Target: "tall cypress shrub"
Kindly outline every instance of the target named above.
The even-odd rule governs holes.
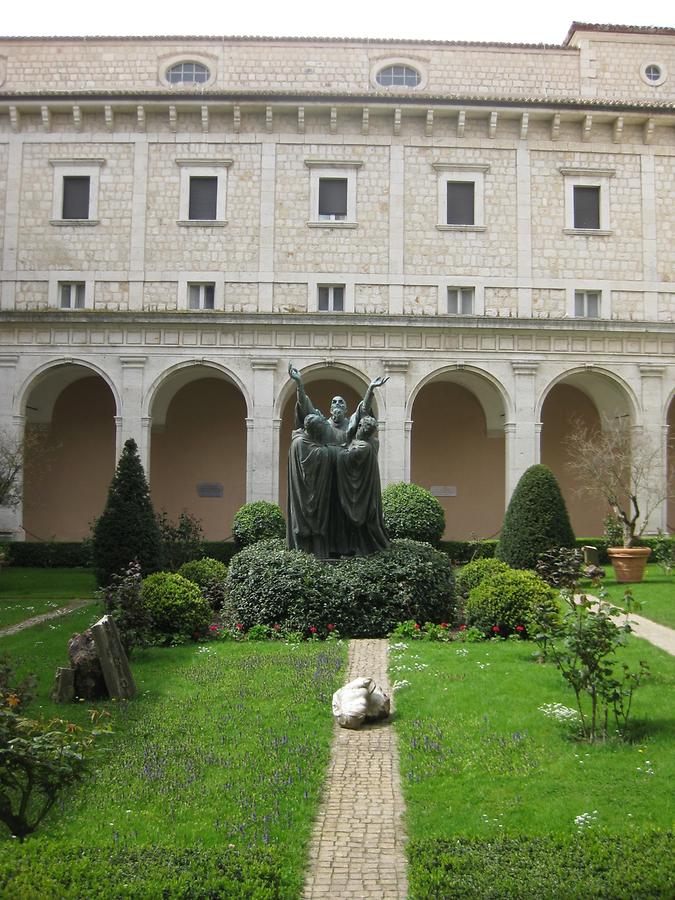
[[[505,515],[495,556],[514,568],[523,569],[533,569],[542,554],[554,548],[575,546],[575,540],[565,502],[555,477],[549,468],[543,465],[534,465],[525,471],[515,489]]]
[[[158,570],[161,565],[161,536],[150,498],[148,485],[138,452],[136,442],[130,438],[125,444],[116,471],[109,488],[105,509],[93,528],[93,556],[98,585],[107,585],[112,575],[123,572],[133,560],[138,560],[143,576]]]

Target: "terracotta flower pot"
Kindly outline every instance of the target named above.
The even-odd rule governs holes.
[[[647,547],[634,547],[630,548],[620,547],[614,547],[607,550],[614,570],[617,582],[624,583],[637,583],[642,581],[647,560],[651,553],[651,549]]]

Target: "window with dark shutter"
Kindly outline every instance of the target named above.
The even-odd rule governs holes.
[[[474,182],[448,181],[447,186],[447,225],[475,225],[474,202],[474,195],[475,187]]]
[[[189,215],[189,220],[217,220],[217,200],[218,178],[214,176],[190,176]]]
[[[347,218],[348,179],[344,178],[320,178],[319,183],[319,219],[341,221]]]
[[[583,186],[575,185],[573,189],[574,221],[574,228],[585,229],[600,229],[600,187],[596,186]]]
[[[62,219],[89,219],[90,176],[63,176],[63,192]]]

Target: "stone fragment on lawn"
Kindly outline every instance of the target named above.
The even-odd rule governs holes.
[[[71,666],[74,671],[74,689],[75,697],[90,700],[106,698],[108,693],[92,630],[91,627],[80,634],[74,635],[68,643],[68,654]]]
[[[333,694],[332,705],[333,714],[342,728],[358,729],[366,721],[376,721],[387,717],[390,713],[390,698],[370,677],[361,677],[350,682]]]

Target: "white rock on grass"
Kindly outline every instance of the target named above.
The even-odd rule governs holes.
[[[350,682],[333,694],[332,705],[333,715],[337,718],[339,725],[344,728],[357,729],[366,721],[374,721],[385,718],[390,714],[390,698],[371,678],[361,677]]]

